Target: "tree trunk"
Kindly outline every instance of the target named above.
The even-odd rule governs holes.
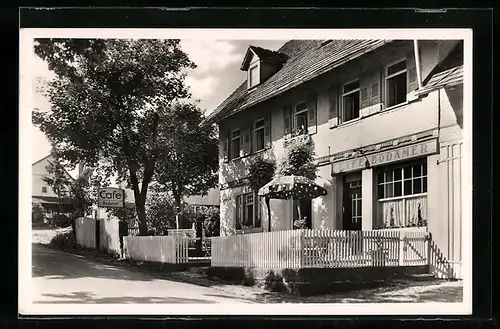
[[[199,218],[197,218],[196,223],[195,230],[196,228],[196,240],[195,247],[197,255],[202,256],[202,249],[203,229],[203,223],[205,219],[205,216]]]
[[[140,201],[136,200],[136,208],[139,224],[139,235],[143,236],[148,234],[146,219],[145,202],[141,200]]]
[[[271,221],[270,204],[270,198],[266,197],[265,198],[265,202],[267,207],[268,221],[268,232],[271,232]]]
[[[300,206],[300,202],[299,200],[297,207],[298,214],[298,218],[296,219],[301,220],[302,218],[302,216]],[[300,230],[303,227],[299,227]],[[292,217],[293,219],[293,216]]]
[[[179,229],[181,225],[179,222],[181,219],[180,213],[181,207],[181,198],[179,194],[174,192],[174,202],[176,214],[176,229]]]

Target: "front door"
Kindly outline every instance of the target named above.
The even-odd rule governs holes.
[[[362,209],[361,184],[360,178],[355,180],[344,181],[344,187],[343,218],[343,230],[361,230],[361,220],[362,218],[361,213]]]

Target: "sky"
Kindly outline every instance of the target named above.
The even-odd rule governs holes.
[[[185,80],[190,89],[193,100],[199,100],[199,106],[209,114],[246,79],[246,73],[240,70],[240,66],[249,45],[258,46],[272,50],[278,50],[287,40],[205,40],[181,40],[181,47],[188,55],[191,60],[197,65],[196,69],[190,71]],[[44,83],[54,77],[46,63],[36,56],[33,51],[33,67],[32,71],[34,75],[33,84],[33,107],[45,111],[50,110],[50,104],[38,89],[45,84]],[[32,163],[50,154],[50,145],[44,134],[36,127],[32,125]],[[75,176],[74,170],[71,174]]]

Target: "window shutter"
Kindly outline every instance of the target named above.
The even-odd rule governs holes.
[[[338,124],[338,111],[339,113],[338,104],[338,96],[337,91],[335,87],[331,87],[329,91],[329,127],[332,128],[337,126]]]
[[[228,162],[229,160],[229,131],[226,131],[226,133],[224,137],[223,146],[223,154],[224,162]]]
[[[407,59],[407,93],[409,93],[417,89],[418,84],[417,81],[416,66],[414,57],[411,54]]]
[[[369,95],[370,99],[371,111],[369,112],[374,113],[379,112],[381,108],[381,73],[380,71],[376,71],[373,75],[372,77],[370,90]]]
[[[243,212],[242,195],[237,195],[236,198],[235,202],[236,204],[236,230],[240,230],[241,229],[241,225]]]
[[[269,118],[265,118],[264,123],[264,144],[266,149],[271,147],[271,126],[270,128],[271,120],[271,116],[267,117]]]
[[[283,108],[283,113],[284,131],[284,136],[286,136],[291,133],[291,105],[288,105]]]
[[[307,103],[308,113],[308,132],[309,134],[313,134],[317,132],[317,95],[311,95],[308,99],[308,105]]]
[[[242,146],[242,155],[245,156],[250,154],[251,152],[250,132],[250,130],[248,128],[243,130],[243,135],[239,138],[241,138],[240,141],[242,141],[243,145]]]
[[[371,86],[371,74],[366,72],[364,72],[360,81],[360,92],[359,96],[360,102],[360,116],[364,116],[369,114],[370,109],[368,108],[370,104],[369,101],[369,97],[368,93]]]

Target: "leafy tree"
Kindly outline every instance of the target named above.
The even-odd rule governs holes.
[[[166,235],[168,229],[172,229],[176,227],[175,217],[176,213],[174,203],[172,197],[165,193],[151,193],[148,199],[146,204],[147,212],[147,217],[148,227],[150,228],[153,235]]]
[[[158,160],[166,150],[158,136],[164,122],[162,118],[170,111],[172,102],[177,99],[183,99],[190,96],[185,84],[185,69],[196,67],[179,47],[179,40],[169,39],[164,40],[90,39],[36,39],[35,53],[48,63],[49,69],[55,73],[55,79],[48,83],[45,92],[51,105],[51,112],[34,112],[33,121],[56,147],[60,156],[71,164],[81,163],[91,168],[100,167],[107,179],[115,173],[120,181],[126,181],[133,190],[140,234],[146,234],[147,230],[145,205],[149,184],[153,177]]]
[[[314,162],[315,153],[312,139],[308,138],[293,138],[285,148],[285,152],[277,168],[278,175],[283,176],[293,175],[298,176],[303,176],[315,181],[317,177],[317,166]]]
[[[74,217],[76,218],[85,216],[91,211],[92,207],[93,201],[91,197],[91,187],[87,177],[77,177],[69,187],[70,196],[72,200],[73,204]]]
[[[261,157],[257,157],[251,164],[249,170],[249,175],[248,179],[249,183],[249,187],[256,192],[266,184],[271,181],[275,173],[276,169],[276,163],[272,160],[267,160]],[[269,206],[270,199],[267,197],[265,197],[265,202],[267,207],[268,219],[268,231],[271,232],[271,223],[270,204]]]
[[[208,208],[205,212],[205,217],[203,223],[203,229],[205,230],[205,234],[207,237],[220,236],[220,209],[217,207],[208,207]]]
[[[60,163],[58,155],[53,151],[52,153],[54,160],[49,162],[49,164],[46,168],[48,175],[41,179],[51,187],[54,192],[57,196],[57,205],[58,203],[57,212],[58,215],[64,213],[64,200],[67,199],[69,188],[72,182],[70,177],[68,177],[68,174],[63,165]]]
[[[185,196],[202,195],[218,183],[218,140],[214,125],[204,126],[200,125],[204,117],[202,111],[194,104],[178,102],[174,104],[165,123],[160,131],[160,137],[167,146],[168,151],[158,162],[158,167],[155,177],[163,191],[168,191],[173,195],[174,203],[178,210],[182,208],[182,201]]]
[[[279,176],[290,176],[288,175],[302,176],[306,177],[314,181],[317,177],[317,166],[314,162],[315,153],[314,148],[314,144],[311,138],[296,137],[289,142],[285,148],[285,152],[278,166],[277,172]],[[295,223],[294,221],[294,227],[299,228],[303,228],[307,226],[306,221],[302,218],[300,206],[298,204],[297,209],[299,217]]]

